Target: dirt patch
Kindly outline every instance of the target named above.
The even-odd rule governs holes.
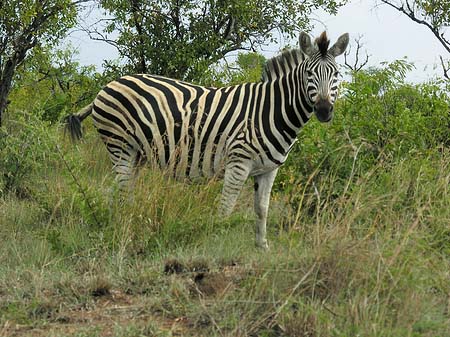
[[[49,293],[48,298],[51,306],[44,304],[36,307],[31,321],[28,325],[18,324],[13,321],[6,321],[0,328],[0,337],[30,336],[35,337],[52,336],[93,335],[105,337],[110,336],[121,336],[124,331],[131,327],[137,331],[129,335],[155,335],[164,331],[174,336],[196,336],[199,330],[212,324],[209,316],[191,318],[183,316],[182,309],[178,318],[172,311],[174,303],[166,305],[163,299],[155,305],[154,299],[162,289],[176,283],[181,284],[180,291],[185,290],[185,295],[194,302],[202,299],[219,300],[237,288],[242,280],[248,273],[245,267],[233,262],[225,263],[213,268],[208,263],[201,259],[189,261],[180,261],[176,259],[170,259],[163,266],[161,278],[157,281],[161,283],[155,289],[151,288],[148,293],[132,292],[122,289],[116,289],[108,279],[101,276],[92,279],[88,284],[86,293],[89,297],[79,303],[64,303],[64,298],[60,298],[56,293]],[[178,305],[176,297],[173,302]]]
[[[164,272],[166,275],[175,274],[196,273],[201,272],[208,272],[211,268],[207,261],[202,259],[196,259],[188,261],[185,261],[173,258],[174,259],[169,259],[165,262],[164,267]]]
[[[233,278],[226,276],[222,271],[217,273],[198,273],[194,278],[195,289],[200,295],[205,296],[217,296],[221,297],[227,290],[234,288]]]
[[[224,262],[218,267],[214,269],[203,260],[195,260],[186,262],[175,259],[166,260],[164,267],[164,273],[168,275],[177,275],[177,276],[185,279],[190,286],[191,293],[196,296],[209,297],[221,297],[226,293],[235,288],[242,278],[244,274],[247,274],[243,267],[234,261]]]
[[[86,305],[77,305],[69,309],[60,311],[55,317],[50,320],[38,324],[22,325],[7,321],[0,329],[0,337],[16,337],[28,336],[32,337],[55,336],[69,336],[84,332],[88,336],[90,332],[103,337],[114,336],[118,336],[117,331],[118,328],[132,326],[144,328],[148,326],[156,327],[158,331],[170,331],[172,335],[183,336],[187,325],[187,320],[183,318],[167,319],[156,313],[149,312],[147,307],[141,296],[130,295],[118,290],[110,289],[106,292],[98,290],[98,294],[92,294],[95,301]]]

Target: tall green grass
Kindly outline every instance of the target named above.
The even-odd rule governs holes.
[[[266,253],[254,248],[253,217],[250,185],[245,187],[235,214],[229,219],[221,219],[214,215],[221,182],[193,184],[172,180],[165,172],[144,169],[137,180],[134,192],[129,195],[115,195],[109,161],[103,147],[96,134],[90,129],[85,140],[74,147],[65,140],[58,129],[48,126],[48,132],[36,143],[17,135],[16,142],[29,142],[31,162],[40,160],[39,165],[30,165],[18,181],[2,191],[0,206],[0,328],[6,334],[73,336],[110,334],[117,336],[165,335],[246,336],[450,336],[449,300],[450,225],[450,154],[448,148],[440,147],[392,159],[381,157],[369,170],[355,148],[348,146],[337,148],[332,156],[318,163],[305,179],[299,179],[289,166],[281,169],[285,188],[274,191],[269,224],[270,251]],[[79,320],[80,311],[91,317],[91,321]]]

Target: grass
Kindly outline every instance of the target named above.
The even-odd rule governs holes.
[[[269,225],[270,252],[255,249],[254,240],[251,184],[245,187],[235,214],[230,219],[221,219],[214,215],[221,183],[190,184],[174,181],[161,172],[144,169],[131,197],[117,197],[110,191],[113,181],[107,156],[95,133],[89,132],[85,142],[74,147],[62,141],[55,130],[48,144],[55,151],[47,162],[25,175],[16,190],[3,191],[0,203],[0,336],[450,336],[450,154],[448,149],[414,154],[408,158],[379,162],[369,171],[358,171],[358,159],[355,154],[355,169],[346,177],[339,176],[340,156],[325,170],[320,167],[305,181],[296,182],[288,192],[279,191],[273,194]]]

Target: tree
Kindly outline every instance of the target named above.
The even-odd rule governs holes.
[[[218,87],[234,85],[249,82],[256,82],[261,80],[266,61],[265,57],[259,53],[255,52],[239,52],[234,63],[229,64],[228,62],[220,62],[211,67],[202,78],[199,84],[206,86],[211,86]]]
[[[416,23],[426,26],[433,34],[450,55],[450,38],[445,35],[445,29],[450,27],[450,0],[381,0],[381,2],[394,8],[407,16]],[[450,64],[445,65],[444,59],[440,55],[441,64],[444,71],[444,77],[450,80],[450,75],[449,70]]]
[[[9,109],[13,111],[27,111],[37,115],[40,119],[52,122],[60,121],[61,116],[77,110],[86,104],[90,103],[105,82],[102,76],[95,72],[95,66],[81,66],[76,60],[77,52],[71,45],[57,48],[45,46],[38,46],[33,49],[14,76],[14,84],[9,95],[11,102]]]
[[[0,0],[0,127],[3,113],[8,105],[8,96],[11,90],[15,72],[21,65],[28,56],[30,51],[37,46],[42,45],[52,45],[59,41],[65,34],[69,28],[75,25],[78,5],[88,0],[6,0],[8,1]]]
[[[107,42],[115,46],[123,58],[127,60],[126,72],[151,73],[188,80],[197,80],[207,67],[221,59],[230,52],[238,50],[254,50],[256,46],[274,41],[276,31],[292,36],[294,32],[307,27],[309,14],[316,8],[322,8],[331,13],[335,13],[338,7],[347,1],[328,0],[312,1],[283,0],[279,1],[264,0],[101,0],[101,4],[109,18],[99,21],[107,24],[103,27],[98,26],[87,28],[92,38]],[[118,33],[118,39],[111,39],[110,35],[114,32]]]

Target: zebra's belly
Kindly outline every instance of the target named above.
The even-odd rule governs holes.
[[[272,171],[279,168],[281,166],[278,164],[274,163],[270,161],[269,161],[265,163],[257,162],[254,163],[251,170],[249,174],[249,176],[256,176],[264,174]]]
[[[169,160],[163,161],[158,153],[158,149],[154,146],[150,145],[151,152],[147,156],[149,160],[147,164],[152,167],[159,167],[161,170],[166,171],[180,179],[189,178],[190,180],[194,180],[204,178],[223,178],[225,167],[225,160],[224,149],[220,153],[215,151],[211,152],[207,151],[196,153],[197,149],[193,148],[190,150],[188,146],[177,146],[174,150],[170,151]]]

